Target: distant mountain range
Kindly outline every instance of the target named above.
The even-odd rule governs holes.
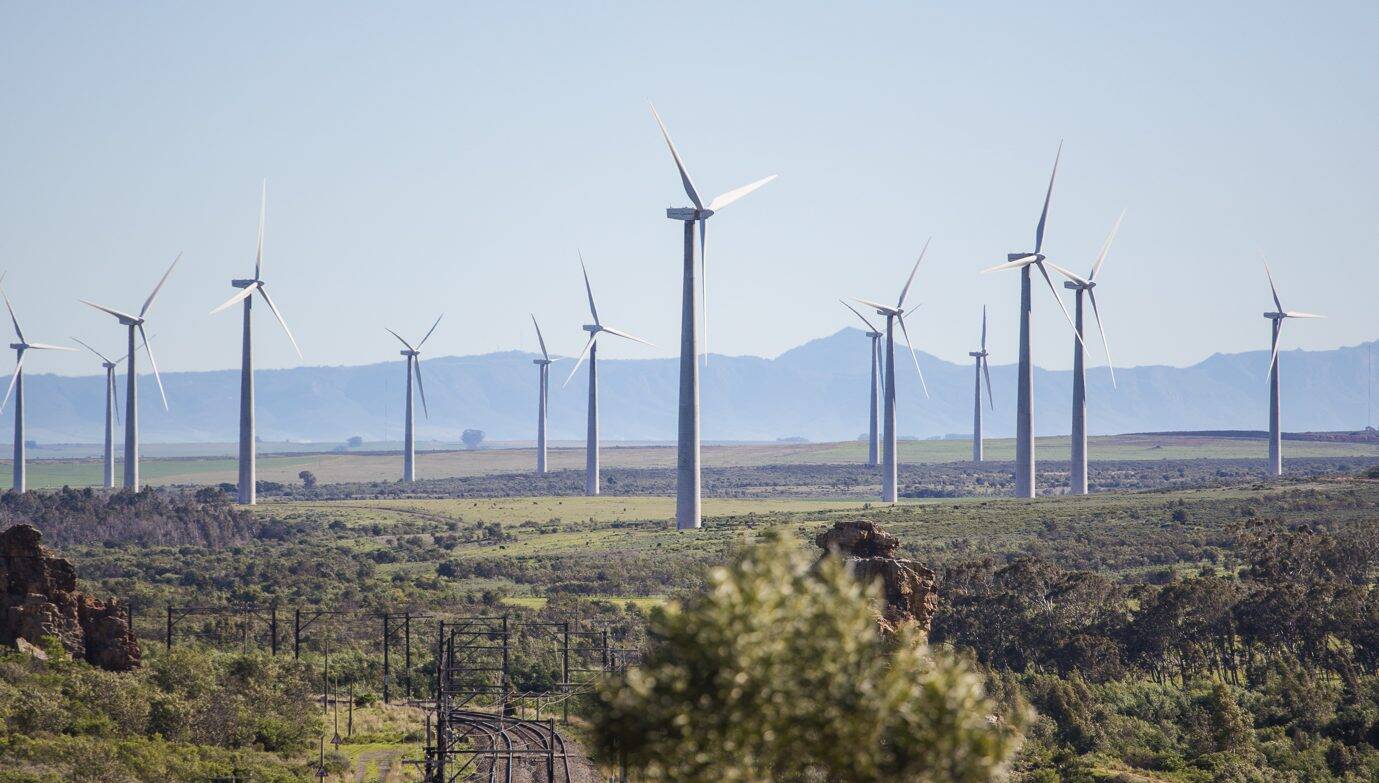
[[[774,358],[714,356],[702,373],[703,436],[707,440],[852,439],[865,431],[868,396],[868,341],[860,330],[846,329],[800,346]],[[1265,427],[1267,350],[1228,355],[1218,354],[1190,367],[1144,366],[1117,370],[1118,389],[1113,389],[1104,367],[1089,372],[1089,429],[1092,434],[1180,430],[1258,430]],[[371,365],[262,370],[257,373],[259,433],[264,440],[341,441],[356,434],[370,441],[400,437],[403,364],[391,362]],[[474,356],[428,358],[424,368],[431,419],[418,415],[418,438],[455,441],[466,427],[484,430],[489,440],[529,440],[535,436],[537,370],[529,353],[507,352]],[[1366,423],[1367,344],[1331,351],[1284,351],[1284,427],[1289,430],[1361,429]],[[171,411],[163,411],[151,378],[141,378],[141,435],[146,442],[222,442],[236,439],[238,370],[164,374]],[[675,432],[678,360],[600,360],[601,423],[606,440],[672,441]],[[923,397],[908,356],[897,352],[901,435],[930,437],[971,432],[973,369],[919,353],[932,398]],[[95,442],[103,436],[103,378],[26,374],[28,436],[46,443]],[[571,359],[553,364],[549,435],[556,440],[582,440],[585,426],[586,370],[561,389]],[[1048,436],[1068,433],[1071,373],[1036,369],[1037,433]],[[1013,434],[1015,365],[991,366],[997,410],[986,412],[987,432],[996,438]],[[9,409],[0,421],[0,438],[9,439]]]

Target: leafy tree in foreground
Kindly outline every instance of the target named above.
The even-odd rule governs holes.
[[[874,620],[879,593],[855,581],[842,561],[830,556],[817,565],[796,546],[775,538],[745,551],[732,565],[711,569],[704,592],[652,615],[650,634],[655,641],[643,664],[605,682],[593,709],[594,740],[600,757],[611,764],[622,754],[641,780],[683,783],[793,781],[919,781],[925,783],[964,783],[991,780],[1018,746],[1023,715],[1007,721],[988,717],[995,711],[979,678],[951,658],[925,647],[913,633],[883,639]]]

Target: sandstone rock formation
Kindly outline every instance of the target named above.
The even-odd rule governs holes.
[[[117,601],[103,602],[76,590],[76,570],[68,560],[55,556],[40,545],[42,534],[32,526],[20,524],[0,532],[0,644],[16,647],[21,640],[37,645],[44,636],[56,637],[72,656],[112,671],[125,671],[140,665],[141,651],[127,621],[127,611]]]
[[[833,552],[845,558],[859,579],[866,581],[880,580],[884,602],[877,620],[884,633],[893,633],[902,627],[913,624],[927,633],[938,604],[935,573],[917,562],[893,557],[900,540],[873,523],[861,520],[836,522],[833,528],[816,536],[816,544],[826,552]]]

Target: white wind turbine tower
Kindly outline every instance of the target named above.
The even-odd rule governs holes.
[[[552,362],[549,357],[539,325],[532,313],[532,320],[535,328],[542,353],[542,359],[534,359],[533,363],[539,367],[539,393],[536,468],[537,474],[544,475],[547,471],[547,435],[549,366]]]
[[[904,319],[906,297],[929,244],[927,240],[900,294],[894,307],[863,299],[854,300],[876,309],[878,315],[886,316],[885,383],[883,425],[884,429],[883,452],[882,502],[894,503],[898,500],[897,466],[896,397],[894,358],[894,325],[898,321],[915,365],[926,399],[928,391],[913,348]]]
[[[114,372],[117,366],[124,361],[127,356],[113,361],[79,338],[73,337],[72,339],[102,360],[102,366],[106,372],[106,401],[103,469],[103,482],[106,489],[115,487],[114,468],[114,426],[119,422],[117,389]]]
[[[10,316],[17,340],[9,346],[16,351],[16,367],[3,402],[0,402],[1,413],[13,394],[15,401],[14,418],[13,467],[13,487],[16,492],[22,493],[26,491],[26,480],[24,416],[23,366],[27,350],[57,350],[70,351],[75,349],[66,347],[39,343],[31,343],[27,341],[18,322],[7,296],[0,290]]]
[[[1290,318],[1323,318],[1324,316],[1284,309],[1279,298],[1266,260],[1264,264],[1276,310],[1262,314],[1271,321],[1271,356],[1269,368],[1270,402],[1269,406],[1270,432],[1269,449],[1270,471],[1273,476],[1282,476],[1280,409],[1279,354],[1279,341],[1283,322]]]
[[[989,370],[989,353],[987,349],[987,313],[984,305],[982,313],[981,346],[979,351],[969,353],[975,360],[974,397],[973,462],[982,462],[984,458],[983,437],[982,384],[983,376],[986,382],[988,404],[994,412],[994,396],[992,392]]]
[[[700,274],[704,274],[707,219],[718,211],[774,179],[775,174],[719,195],[704,205],[662,121],[652,105],[652,111],[673,157],[687,195],[694,207],[666,209],[668,219],[683,221],[683,244],[682,311],[677,442],[677,486],[676,529],[696,529],[702,526],[701,509],[700,420],[697,334],[696,330],[695,241],[694,225],[698,222],[701,267]],[[705,362],[708,358],[706,306],[700,301],[705,311]]]
[[[166,396],[157,367],[155,357],[144,328],[148,312],[157,295],[181,257],[179,253],[143,304],[138,315],[133,315],[84,300],[78,300],[91,307],[116,317],[121,325],[127,327],[127,382],[123,487],[135,490],[139,488],[139,457],[137,395],[137,372],[135,354],[135,341],[136,331],[141,338],[157,383],[164,408],[168,408]]]
[[[590,310],[594,323],[584,325],[583,330],[590,333],[588,339],[564,385],[568,385],[587,355],[589,363],[588,407],[586,453],[586,495],[598,495],[600,482],[599,463],[598,383],[597,370],[597,348],[596,341],[600,334],[607,333],[648,345],[652,343],[623,331],[602,324],[597,312],[587,272],[581,255],[580,259]]]
[[[1049,261],[1050,266],[1068,279],[1064,286],[1075,291],[1075,323],[1076,337],[1073,347],[1074,351],[1071,440],[1070,493],[1088,495],[1088,463],[1087,458],[1084,311],[1084,292],[1090,300],[1105,350],[1113,388],[1117,386],[1108,343],[1095,297],[1096,276],[1104,261],[1124,216],[1122,212],[1104,242],[1089,275],[1085,279]]]
[[[432,334],[443,316],[443,312],[436,320],[433,325],[415,347],[402,338],[398,333],[390,329],[385,329],[406,347],[399,352],[407,359],[404,437],[404,453],[403,482],[415,482],[415,453],[414,408],[412,385],[414,375],[420,395],[425,416],[429,419],[429,413],[420,366],[421,349]]]
[[[880,344],[880,338],[884,335],[855,308],[841,299],[842,304],[858,316],[867,328],[866,336],[870,339],[871,354],[870,375],[870,398],[868,466],[877,466],[879,462],[879,391],[882,356]]]
[[[282,327],[300,359],[301,352],[285,321],[268,294],[262,275],[266,206],[266,180],[263,185],[254,278],[232,280],[230,285],[241,290],[225,302],[211,311],[211,315],[222,311],[239,302],[243,302],[242,354],[239,435],[237,499],[239,503],[251,505],[256,502],[256,438],[253,366],[252,359],[252,311],[253,293],[259,293]]]
[[[1035,496],[1035,463],[1033,429],[1033,368],[1031,354],[1030,318],[1031,308],[1031,267],[1037,267],[1070,325],[1072,319],[1054,287],[1044,263],[1046,258],[1041,252],[1054,182],[1061,153],[1060,143],[1036,231],[1034,251],[1008,254],[1008,261],[982,271],[987,272],[1011,269],[1021,269],[1021,296],[1019,328],[1019,363],[1018,367],[1015,478],[1017,497],[1031,498]]]

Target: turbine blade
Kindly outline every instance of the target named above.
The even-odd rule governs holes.
[[[1272,373],[1276,371],[1279,355],[1279,346],[1281,342],[1281,334],[1283,321],[1279,319],[1276,324],[1269,366],[1266,372],[1266,383],[1268,382]]]
[[[718,211],[756,190],[775,179],[778,175],[774,174],[722,194],[713,198],[707,208],[711,211]]]
[[[896,307],[897,311],[903,309],[904,302],[920,264],[922,261],[932,238],[930,236],[926,241],[912,270],[900,294]]]
[[[543,356],[543,359],[549,361],[549,357],[539,325],[536,320],[534,314],[530,314],[537,333],[538,339]]]
[[[650,346],[655,347],[653,343],[620,330],[604,326],[603,331]]]
[[[926,398],[929,398],[929,394],[925,380],[917,360],[917,356],[911,342],[905,322],[902,315],[897,315],[896,317],[900,324],[905,341],[911,355]]]
[[[118,385],[115,381],[113,373],[107,373],[107,381],[112,390],[113,396],[113,401],[114,405],[112,410],[116,424],[120,423],[120,417],[119,410],[120,410],[118,394]]]
[[[1267,277],[1270,285],[1272,298],[1276,306],[1276,310],[1281,313],[1284,312],[1280,299],[1277,293],[1276,289],[1267,260],[1262,258]]]
[[[1118,388],[1115,378],[1115,373],[1108,342],[1102,321],[1100,316],[1094,289],[1089,289],[1087,291],[1097,324],[1103,343],[1106,355],[1112,383],[1114,388]]]
[[[105,362],[111,362],[111,360],[80,339],[73,336],[71,339],[84,347],[89,351],[100,358]]]
[[[147,313],[157,295],[163,286],[166,280],[181,258],[183,254],[179,253],[157,284],[143,305],[139,313],[140,318],[144,317]]]
[[[701,272],[700,276],[701,288],[700,306],[703,335],[703,354],[705,366],[707,366],[709,361],[708,334],[706,263],[706,235],[707,219],[698,220],[700,231],[700,250]]]
[[[989,360],[985,357],[980,358],[988,392],[989,408],[994,411],[994,396],[992,390],[992,386],[989,369]]]
[[[693,184],[690,176],[665,126],[652,103],[651,109],[666,142],[673,157],[682,180],[683,185],[688,196],[697,209],[704,209],[703,204]]]
[[[258,234],[257,249],[255,267],[255,280],[261,280],[261,270],[263,259],[263,251],[266,217],[266,177],[262,184],[260,219]]]
[[[1037,263],[1035,264],[1041,273],[1067,321],[1072,328],[1076,338],[1085,351],[1085,342],[1079,333],[1071,316],[1053,284],[1049,275],[1043,263]]]
[[[1033,255],[1028,255],[1018,259],[998,264],[981,270],[982,274],[998,271],[1002,271],[1022,268],[1037,261],[1037,256]]]
[[[210,311],[209,314],[213,315],[228,308],[250,296],[254,293],[256,286],[250,285],[242,289],[222,304]]]
[[[869,300],[859,298],[855,298],[853,300],[868,306],[875,308],[879,311],[889,314],[894,314],[898,311],[889,305],[885,305]]]
[[[26,345],[28,349],[49,350],[72,351],[78,350],[70,347],[57,345],[38,343],[30,343]]]
[[[582,251],[576,251],[578,252],[584,279],[585,286],[591,313],[595,324],[600,324],[595,304],[591,286],[587,272],[587,267],[582,257]]]
[[[1302,318],[1317,319],[1326,318],[1326,316],[1296,311],[1288,311],[1283,314],[1289,318]]]
[[[1060,140],[1043,207],[1036,231],[1036,238],[1035,253],[1041,252],[1054,183],[1061,154],[1062,141]]]
[[[435,330],[444,314],[443,312],[436,320],[417,346],[417,350],[420,350]]]
[[[84,299],[79,299],[78,301],[96,309],[121,319],[132,321],[138,320],[138,317],[114,309],[99,305]]]
[[[863,314],[845,300],[840,299],[839,301],[846,307],[859,317],[867,327],[870,332],[875,332],[878,330],[862,315]]]
[[[3,297],[6,307],[11,318],[14,329],[20,343],[25,343],[26,341],[7,296],[1,289],[0,292],[0,297]]]
[[[151,367],[155,376],[165,410],[169,410],[165,392],[157,366],[153,350],[142,324],[137,326],[143,342],[143,345],[149,357]]]
[[[402,344],[410,350],[415,351],[416,349],[399,335],[399,334],[394,331],[390,329],[385,327],[385,331],[387,331],[400,341]]]
[[[987,332],[987,309],[984,304],[983,308],[981,336],[981,351],[986,352]]]
[[[562,388],[568,385],[569,381],[573,378],[578,369],[588,354],[596,339],[598,332],[591,334],[583,349],[577,358],[577,360],[570,374],[562,385]]]
[[[262,282],[256,286],[259,292],[288,337],[293,347],[299,358],[303,358],[300,349],[283,317],[275,305],[268,293],[266,287]]]
[[[1057,272],[1072,281],[1086,286],[1089,281],[1079,276],[1067,269],[1058,265],[1053,262],[1047,260],[1043,263],[1053,268]]]
[[[425,417],[429,420],[429,410],[420,368],[420,356],[413,356],[413,369],[416,379]]]
[[[0,412],[2,412],[7,405],[17,381],[20,375],[25,357],[25,352],[20,352],[11,380],[6,392],[4,399],[0,404]]]
[[[1125,215],[1125,209],[1120,214],[1104,242],[1089,275],[1088,280],[1094,280],[1106,257]]]

